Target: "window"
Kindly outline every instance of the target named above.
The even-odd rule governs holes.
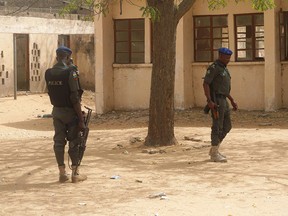
[[[236,54],[236,61],[263,61],[265,56],[264,49],[264,17],[263,13],[259,14],[249,14],[235,15],[235,22]]]
[[[229,43],[228,38],[228,32],[227,15],[219,15],[215,16],[194,16],[194,55],[195,61],[200,62],[215,61],[218,56],[218,49],[221,47],[228,47]]]
[[[145,35],[144,33],[145,25],[144,19],[123,19],[119,20],[114,20],[115,46],[115,63],[144,63],[144,54],[145,48],[144,43],[145,43],[144,39]]]
[[[283,61],[288,60],[288,42],[287,44],[288,38],[288,12],[281,12],[280,15],[280,20],[279,18],[280,24],[280,48],[281,60]]]
[[[70,46],[70,36],[68,35],[58,35],[58,47],[61,46],[71,47]]]

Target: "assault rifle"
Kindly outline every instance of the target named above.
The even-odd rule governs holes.
[[[213,114],[214,119],[218,119],[219,118],[219,114],[218,109],[219,105],[216,104],[213,111],[211,109],[211,111]],[[203,110],[205,114],[208,114],[210,110],[210,106],[209,108],[208,103],[204,108]]]
[[[87,115],[84,116],[84,120],[85,128],[82,132],[81,130],[80,133],[79,137],[80,141],[78,145],[78,151],[79,151],[77,167],[81,165],[80,164],[82,160],[84,153],[84,152],[86,148],[86,144],[89,132],[89,127],[88,127],[90,120],[92,111],[93,110],[88,107],[84,106],[88,111]]]

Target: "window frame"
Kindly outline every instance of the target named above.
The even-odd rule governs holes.
[[[213,44],[214,40],[221,40],[221,45],[223,42],[223,40],[227,40],[227,45],[228,43],[227,49],[229,45],[229,35],[228,18],[228,14],[220,14],[218,15],[199,15],[193,16],[193,26],[194,46],[194,61],[197,62],[211,62],[216,60],[218,56],[218,49],[221,47],[214,48]],[[200,50],[201,51],[209,51],[210,53],[210,59],[204,60],[198,60],[197,57],[196,53],[199,52],[199,48],[198,50],[196,42],[199,40],[201,40],[201,38],[197,38],[196,35],[197,30],[203,28],[207,28],[209,27],[210,31],[209,36],[210,37],[205,39],[209,40],[210,46],[210,50],[204,50],[206,49]],[[210,21],[210,25],[209,26],[199,27],[197,27],[196,22],[197,19],[195,19],[200,17],[208,17]],[[227,37],[214,37],[213,34],[213,30],[219,28],[226,28],[227,30]],[[217,17],[221,17],[219,16],[226,17],[227,25],[214,26],[213,23],[213,18]]]
[[[234,26],[235,46],[235,61],[238,62],[260,62],[265,61],[265,46],[264,42],[265,40],[264,21],[264,13],[246,13],[244,14],[234,14]],[[251,16],[251,47],[252,45],[251,49],[247,48],[247,49],[238,48],[238,39],[241,37],[238,37],[236,17],[240,17],[238,16]],[[244,50],[251,50],[252,52],[252,59],[239,59],[238,52],[238,51],[242,51]],[[258,15],[262,15],[263,17],[263,25],[255,24],[255,17]],[[256,27],[258,26],[262,26],[263,28],[263,36],[259,37],[256,36]],[[263,48],[256,48],[256,40],[260,38],[263,38],[263,42],[264,46]],[[256,51],[258,50],[262,50],[264,53],[264,57],[257,57],[256,55]]]
[[[70,35],[63,34],[59,34],[61,35],[58,35],[58,47],[61,46],[71,47],[70,46],[71,40]]]
[[[282,61],[288,61],[288,45],[287,41],[288,37],[288,11],[280,11],[279,14],[279,41],[280,59]],[[284,29],[283,36],[281,35],[282,25]],[[282,16],[283,22],[282,24],[281,20],[281,16]],[[282,48],[284,48],[284,53],[282,53]],[[285,26],[285,22],[286,24],[286,29]],[[282,38],[283,40],[283,45],[282,42]]]
[[[145,63],[145,19],[143,18],[134,18],[132,19],[113,19],[114,25],[114,63],[119,64],[138,64]],[[143,51],[132,51],[132,47],[131,45],[133,41],[132,40],[132,32],[135,31],[143,31],[143,40],[137,40],[137,42],[142,42],[144,47],[143,46]],[[117,37],[116,36],[117,32],[121,32],[120,31],[129,33],[128,34],[128,38],[127,41],[124,41],[124,40],[121,42],[127,42],[128,44],[128,50],[127,52],[123,51],[117,51],[117,42],[121,41],[121,40],[117,41]],[[116,29],[116,22],[118,21],[128,21],[128,28],[126,31],[125,29],[119,30]],[[128,62],[118,62],[117,59],[117,54],[119,54],[120,53],[128,53]],[[143,21],[143,29],[132,29],[131,26],[133,21],[138,21],[141,20]],[[138,53],[143,54],[143,61],[139,62],[134,62],[132,61],[132,57],[133,53]]]

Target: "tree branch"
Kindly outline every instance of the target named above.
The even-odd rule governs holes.
[[[23,10],[21,9],[25,7],[23,6],[21,6],[16,10],[6,14],[5,15],[17,14],[18,13],[29,10],[29,8],[30,8],[40,0],[36,0],[34,1]]]
[[[176,11],[175,18],[177,22],[184,16],[186,12],[188,12],[195,2],[197,0],[183,0],[176,9]]]
[[[88,7],[83,4],[82,3],[79,7],[79,8],[87,10],[91,12],[95,11],[94,10]],[[68,5],[71,4],[71,0],[57,0],[63,3]]]

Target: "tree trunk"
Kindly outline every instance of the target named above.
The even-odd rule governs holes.
[[[148,5],[157,8],[160,13],[160,20],[153,22],[153,62],[151,84],[150,102],[149,111],[149,121],[148,134],[145,141],[145,145],[154,146],[164,146],[177,144],[177,141],[174,135],[174,97],[176,50],[176,29],[178,21],[175,17],[175,11],[174,0],[148,0]]]

